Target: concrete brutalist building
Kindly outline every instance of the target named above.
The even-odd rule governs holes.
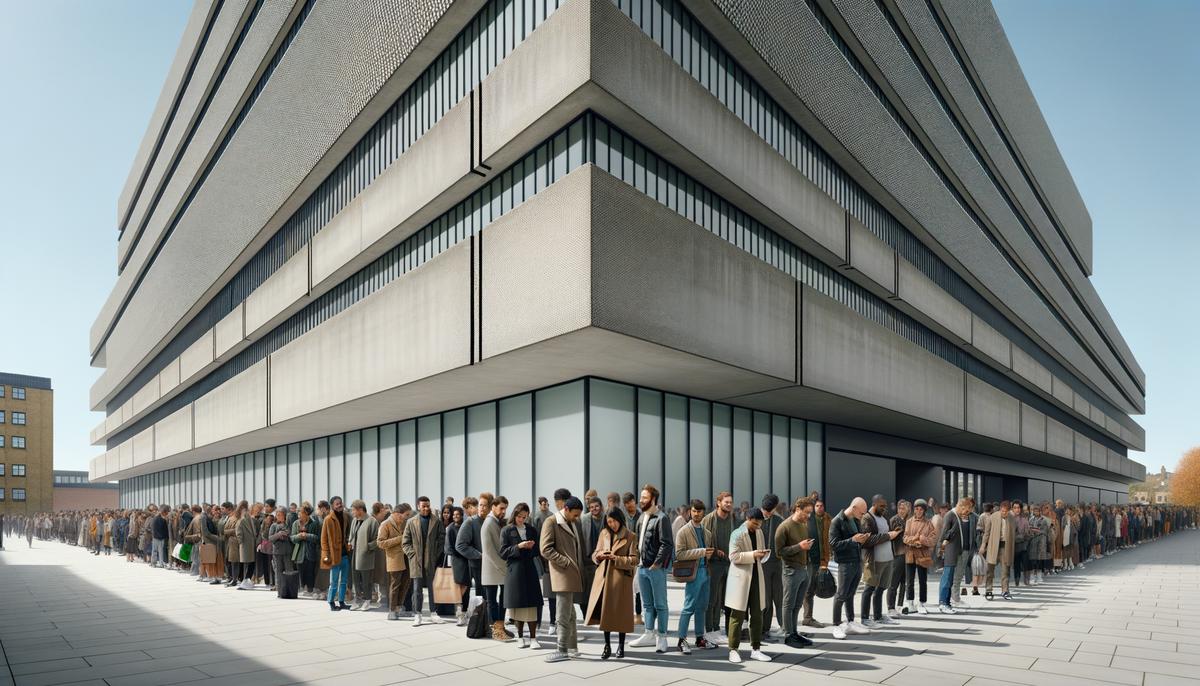
[[[1128,453],[1144,449],[1144,375],[1091,284],[1093,225],[990,4],[981,1],[485,0],[202,0],[197,3],[118,204],[117,280],[90,333],[94,364],[106,369],[91,391],[92,408],[107,415],[91,436],[104,452],[91,465],[92,480],[119,480],[123,504],[275,498],[296,502],[335,495],[393,502],[491,490],[525,501],[561,486],[623,492],[656,482],[670,505],[730,488],[738,501],[823,491],[834,508],[854,494],[1121,502],[1145,471]]]

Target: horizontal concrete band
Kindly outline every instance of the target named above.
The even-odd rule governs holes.
[[[921,439],[1107,479],[1132,480],[1128,460],[1092,450],[1047,452],[1047,426],[1015,399],[971,384],[962,370],[810,289],[591,165],[582,166],[492,224],[485,233],[446,251],[300,337],[210,393],[98,458],[93,471],[102,479],[120,478],[471,404],[590,375],[743,406]],[[1022,417],[1016,423],[987,422],[1004,412]]]
[[[854,221],[845,231],[845,212],[752,134],[692,80],[607,1],[570,3],[556,13],[484,81],[480,122],[470,121],[471,103],[464,100],[313,239],[311,260],[299,253],[246,301],[251,314],[238,342],[233,326],[238,310],[215,328],[230,330],[229,344],[215,343],[204,337],[180,357],[182,377],[194,380],[245,346],[258,330],[266,330],[333,285],[406,236],[482,180],[467,172],[473,126],[480,126],[481,154],[493,168],[500,168],[588,107],[665,147],[713,187],[762,211],[757,213],[785,237],[848,268],[853,277],[948,338],[979,349],[1000,370],[1066,409],[1077,413],[1132,447],[1142,447],[1145,433],[1099,415],[1085,399],[1075,398],[1069,387],[1016,348]],[[702,126],[681,125],[659,99],[638,95],[666,83],[674,101],[686,103]],[[140,412],[123,408],[118,419],[111,416],[101,439],[135,419]],[[730,130],[728,144],[696,136],[696,130]],[[621,46],[596,45],[581,53],[577,48],[591,39],[592,32]],[[307,265],[311,272],[307,294],[301,274]],[[685,148],[704,156],[705,163],[695,158]],[[581,55],[574,59],[550,59],[562,55]],[[714,159],[721,174],[705,164]],[[625,61],[616,62],[612,55],[626,55]],[[524,97],[506,97],[520,89]],[[550,67],[562,73],[544,73]]]

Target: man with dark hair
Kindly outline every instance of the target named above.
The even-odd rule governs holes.
[[[831,554],[831,549],[828,542],[828,535],[832,519],[825,509],[825,503],[815,492],[809,497],[813,500],[814,506],[810,518],[808,530],[814,542],[809,551],[809,576],[810,582],[804,598],[802,625],[819,629],[825,627],[823,623],[813,618],[813,611],[817,576],[823,570],[827,569]]]
[[[797,618],[803,604],[808,585],[812,582],[809,575],[809,552],[816,541],[809,527],[813,501],[808,497],[796,499],[791,514],[775,531],[775,547],[784,565],[782,572],[783,600],[783,624],[786,644],[804,647],[812,645],[812,641],[798,632]]]
[[[505,523],[508,501],[504,496],[497,496],[493,499],[487,494],[491,505],[491,512],[483,522],[481,529],[482,568],[481,572],[485,598],[487,603],[492,626],[493,639],[499,641],[507,641],[513,638],[504,628],[504,619],[499,599],[500,588],[506,583],[507,571],[507,564],[500,556],[501,531]],[[482,494],[480,500],[485,500]]]
[[[574,607],[574,595],[582,591],[582,578],[580,568],[580,540],[576,530],[577,521],[582,512],[583,506],[579,499],[568,495],[559,511],[544,523],[539,538],[541,552],[549,567],[552,591],[557,595],[557,612],[556,651],[546,658],[546,662],[558,662],[579,656]]]
[[[321,559],[320,565],[322,569],[328,569],[330,573],[329,588],[327,598],[331,611],[335,611],[349,608],[345,601],[350,565],[348,538],[350,526],[349,516],[345,511],[343,501],[339,495],[330,499],[331,511],[322,522],[320,541]]]
[[[168,567],[169,563],[166,554],[166,544],[169,533],[169,528],[166,516],[170,510],[170,506],[164,504],[161,509],[152,520],[152,540],[151,567]]]
[[[625,492],[621,499],[626,515],[626,526],[632,532],[637,531],[638,513],[638,501],[635,495],[631,492]],[[634,585],[635,605],[635,625],[643,625],[642,610],[642,599],[639,586],[635,581]]]
[[[887,516],[887,502],[883,495],[878,494],[873,497],[870,510],[862,515],[859,522],[859,529],[870,535],[862,545],[863,553],[863,581],[865,586],[861,599],[861,613],[864,625],[870,629],[883,624],[899,624],[896,620],[883,614],[883,601],[886,590],[890,585],[893,555],[892,542],[899,536],[900,532],[891,530]]]
[[[598,544],[600,532],[605,528],[605,518],[602,501],[596,496],[592,496],[586,499],[587,512],[580,517],[579,530],[581,534],[582,592],[578,600],[581,608],[588,608],[589,598],[597,568],[597,564],[592,558]]]
[[[430,498],[421,495],[417,502],[417,517],[411,518],[406,524],[403,535],[402,544],[414,590],[414,609],[416,613],[413,626],[421,626],[425,590],[429,590],[429,614],[428,623],[441,624],[442,620],[436,611],[433,598],[433,582],[437,567],[441,564],[444,552],[445,534],[441,518],[433,513]]]
[[[1005,500],[1001,502],[998,510],[983,518],[983,532],[979,547],[980,552],[984,555],[987,566],[985,582],[985,596],[988,601],[994,599],[992,590],[997,566],[1000,566],[1002,596],[1006,599],[1012,599],[1009,590],[1009,566],[1013,564],[1015,556],[1015,544],[1017,536],[1016,523],[1010,513],[1010,502]]]
[[[645,631],[630,647],[643,647],[655,645],[657,653],[665,653],[667,649],[668,616],[666,569],[672,559],[673,543],[670,532],[670,523],[658,507],[660,495],[658,489],[650,484],[646,484],[641,491],[640,508],[642,512],[636,531],[639,559],[637,577],[645,611]]]
[[[764,516],[761,528],[766,541],[766,545],[770,553],[762,563],[766,583],[762,589],[765,596],[764,601],[766,608],[763,615],[762,630],[764,636],[774,639],[784,638],[782,611],[782,565],[775,543],[775,534],[783,519],[776,512],[781,501],[776,494],[768,494],[761,500],[761,510]],[[778,627],[772,629],[772,618],[773,614]]]
[[[707,539],[715,549],[709,561],[710,583],[709,605],[705,623],[708,632],[705,637],[709,642],[720,645],[726,641],[720,630],[720,621],[723,614],[728,628],[729,615],[724,599],[729,563],[728,553],[730,538],[735,527],[732,494],[726,490],[717,494],[714,510],[704,517],[703,523]]]
[[[696,571],[692,579],[685,584],[684,603],[679,617],[677,650],[686,655],[691,653],[687,640],[688,624],[694,619],[697,648],[717,648],[705,639],[705,623],[710,585],[707,564],[715,549],[707,539],[702,523],[705,512],[705,503],[699,499],[693,499],[689,509],[690,519],[675,535],[676,563],[696,560]]]
[[[726,602],[731,611],[728,628],[729,662],[741,664],[742,658],[738,652],[743,622],[748,618],[753,660],[767,662],[771,661],[771,657],[761,651],[762,631],[762,618],[767,607],[764,594],[765,574],[761,562],[770,555],[762,528],[764,514],[758,507],[747,510],[744,523],[732,533],[729,551],[731,566],[727,581]]]

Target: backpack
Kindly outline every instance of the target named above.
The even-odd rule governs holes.
[[[479,603],[477,607],[471,612],[467,624],[466,637],[474,639],[482,639],[491,637],[490,625],[486,603]]]

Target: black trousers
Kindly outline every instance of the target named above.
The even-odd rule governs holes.
[[[861,562],[839,562],[837,573],[837,591],[834,598],[833,613],[833,624],[841,624],[842,611],[844,606],[847,621],[854,622],[854,597],[862,575],[862,567]]]
[[[912,563],[906,563],[906,600],[913,601],[916,594],[921,603],[927,602],[927,591],[928,569],[920,565]],[[914,594],[914,576],[919,584],[919,593]]]

